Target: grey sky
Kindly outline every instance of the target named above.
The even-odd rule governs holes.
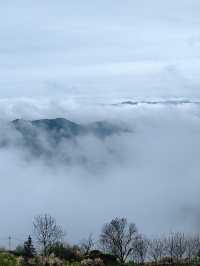
[[[199,56],[200,52],[200,20],[199,16],[200,4],[198,0],[173,0],[166,1],[150,0],[137,0],[67,1],[42,1],[34,0],[15,2],[9,1],[0,1],[0,15],[1,19],[0,30],[0,97],[42,96],[69,95],[104,97],[106,91],[107,98],[120,97],[199,97],[199,90],[200,80],[198,75],[200,64]]]

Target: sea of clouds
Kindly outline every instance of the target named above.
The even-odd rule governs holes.
[[[185,103],[175,104],[159,103],[155,104],[141,103],[137,105],[89,104],[66,99],[56,105],[50,100],[44,100],[17,99],[13,100],[1,100],[1,138],[6,134],[13,140],[18,141],[16,132],[5,126],[15,118],[20,118],[32,120],[37,119],[63,117],[75,122],[85,124],[96,121],[106,121],[125,128],[129,128],[131,132],[124,132],[101,139],[91,135],[77,137],[77,145],[73,145],[67,140],[63,142],[49,163],[43,157],[36,158],[31,156],[23,147],[13,145],[0,148],[0,163],[1,189],[0,199],[1,217],[1,231],[3,235],[13,234],[22,238],[31,231],[32,220],[35,215],[46,212],[56,217],[67,233],[67,240],[78,241],[92,232],[97,237],[103,223],[117,216],[124,216],[138,225],[139,230],[150,236],[176,230],[182,230],[186,232],[198,231],[199,209],[198,196],[199,192],[200,122],[200,107],[198,103]],[[59,159],[64,154],[68,154],[73,158],[84,155],[87,159],[87,163],[64,163]]]

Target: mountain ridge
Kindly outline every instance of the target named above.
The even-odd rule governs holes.
[[[66,144],[66,148],[73,144],[74,149],[82,142],[81,137],[88,136],[92,136],[98,139],[103,143],[106,138],[113,135],[117,135],[132,132],[126,128],[117,125],[106,121],[98,121],[87,124],[76,123],[70,120],[63,118],[56,118],[54,119],[44,119],[32,120],[16,119],[10,122],[11,128],[16,131],[18,137],[14,144],[15,145],[20,146],[34,155],[45,155],[51,158],[57,152],[59,152],[59,148]],[[9,146],[9,139],[5,143]]]

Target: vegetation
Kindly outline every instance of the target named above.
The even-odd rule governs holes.
[[[150,266],[163,266],[167,265],[180,266],[200,266],[200,235],[197,234],[188,236],[180,232],[171,233],[168,237],[149,239],[139,233],[135,223],[128,223],[126,218],[116,218],[103,226],[99,239],[95,241],[91,235],[86,239],[82,241],[79,245],[71,245],[64,242],[64,232],[61,226],[59,226],[54,218],[47,214],[35,216],[33,224],[33,238],[29,235],[23,245],[17,246],[15,250],[9,251],[2,249],[0,252],[0,266],[123,266],[135,266],[139,265]]]
[[[0,265],[3,266],[15,266],[20,265],[20,261],[13,255],[5,252],[1,253],[0,254]]]

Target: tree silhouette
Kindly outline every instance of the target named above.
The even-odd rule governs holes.
[[[26,239],[28,240],[24,242],[24,260],[26,264],[27,266],[28,264],[29,259],[33,258],[36,254],[35,248],[34,247],[31,236],[29,235],[28,239]]]

